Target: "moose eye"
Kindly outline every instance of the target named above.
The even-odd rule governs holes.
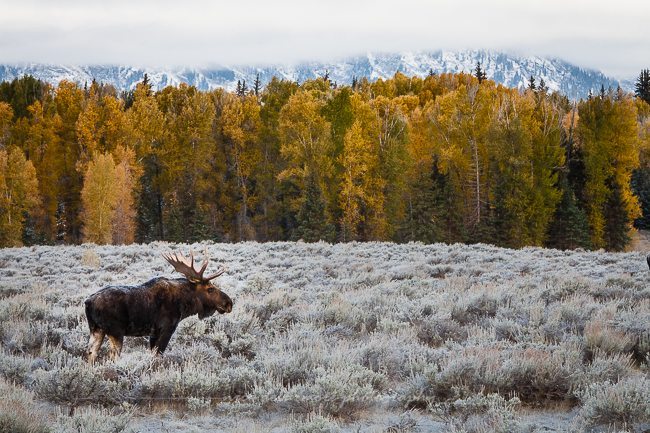
[[[212,293],[216,292],[216,288],[212,287],[209,287],[208,289],[208,293]]]

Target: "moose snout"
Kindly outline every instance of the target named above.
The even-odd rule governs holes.
[[[232,300],[227,295],[223,294],[224,298],[225,298],[221,308],[218,308],[219,313],[223,314],[232,312],[233,304]]]

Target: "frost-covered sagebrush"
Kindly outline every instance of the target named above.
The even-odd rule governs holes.
[[[563,415],[572,425],[641,428],[648,422],[641,402],[646,395],[650,341],[650,291],[645,257],[638,253],[569,252],[531,248],[511,250],[487,246],[364,243],[336,244],[302,242],[176,245],[163,243],[123,246],[42,247],[0,250],[0,376],[36,400],[78,410],[96,410],[98,404],[120,417],[122,404],[131,403],[136,427],[146,431],[152,408],[163,406],[191,413],[198,420],[210,419],[213,431],[268,431],[355,431],[359,426],[372,426],[373,431],[437,431],[524,431],[529,414],[520,407],[576,409]],[[82,302],[89,294],[107,285],[131,285],[173,273],[159,254],[168,250],[206,249],[211,259],[227,268],[220,285],[235,301],[232,314],[200,320],[192,316],[179,325],[170,349],[161,357],[153,357],[144,338],[126,338],[122,358],[89,366],[82,361],[87,334]],[[180,419],[173,422],[192,423],[192,416]]]

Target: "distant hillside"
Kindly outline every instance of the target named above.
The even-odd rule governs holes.
[[[327,71],[331,80],[341,84],[350,84],[354,78],[366,77],[372,80],[390,78],[398,71],[410,76],[425,76],[430,73],[457,72],[472,72],[479,60],[489,78],[510,87],[525,87],[531,74],[538,82],[543,79],[551,91],[559,91],[573,99],[584,97],[591,91],[596,92],[603,86],[615,88],[619,85],[627,91],[632,91],[632,82],[617,80],[606,76],[600,72],[581,68],[559,59],[532,56],[524,57],[505,53],[479,50],[453,52],[445,51],[421,52],[408,52],[388,54],[370,53],[366,55],[329,62],[311,62],[292,65],[279,65],[259,67],[245,66],[206,68],[142,68],[112,65],[102,66],[77,66],[34,64],[14,65],[0,65],[0,81],[10,80],[28,74],[54,84],[64,80],[82,83],[96,80],[114,85],[118,89],[132,89],[147,74],[155,90],[185,82],[203,90],[218,88],[235,89],[238,81],[246,81],[249,89],[258,73],[263,86],[269,82],[273,76],[299,82],[325,75]]]

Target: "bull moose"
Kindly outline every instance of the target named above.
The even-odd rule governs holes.
[[[149,347],[157,354],[163,354],[180,321],[195,314],[202,319],[212,315],[217,310],[220,314],[231,313],[233,305],[232,299],[210,281],[226,272],[222,269],[207,278],[203,276],[209,260],[206,255],[199,271],[194,268],[194,256],[190,252],[190,262],[182,255],[167,253],[162,257],[186,278],[171,279],[163,277],[158,277],[138,286],[110,286],[102,289],[90,296],[85,302],[85,311],[90,332],[87,355],[87,361],[94,363],[105,337],[108,336],[111,345],[110,355],[114,360],[120,355],[124,336],[149,336]]]

